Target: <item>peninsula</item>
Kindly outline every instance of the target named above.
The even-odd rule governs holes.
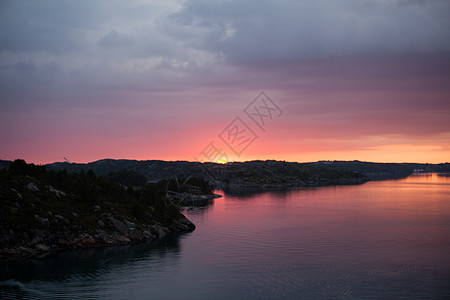
[[[191,232],[195,227],[166,196],[166,185],[164,181],[148,184],[140,189],[126,188],[103,177],[95,175],[93,171],[70,173],[65,170],[56,172],[51,170],[47,171],[45,167],[26,163],[22,160],[16,160],[10,164],[8,168],[0,169],[0,258],[37,255],[68,248],[76,248],[120,245],[141,242],[160,238],[171,233]]]

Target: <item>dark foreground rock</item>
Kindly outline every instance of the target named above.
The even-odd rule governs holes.
[[[195,225],[186,218],[179,218],[168,225],[164,225],[154,222],[147,224],[142,223],[136,224],[125,219],[114,218],[109,214],[99,216],[99,226],[94,230],[70,230],[65,226],[66,230],[48,230],[40,228],[33,229],[26,231],[17,232],[3,227],[2,232],[1,243],[9,245],[0,249],[0,259],[28,256],[40,255],[65,249],[72,249],[123,245],[144,242],[157,239],[173,233],[180,233],[194,231]],[[104,222],[100,220],[106,217],[108,221]],[[13,239],[15,243],[8,243],[12,241]]]
[[[190,232],[196,227],[184,216],[176,205],[167,198],[163,184],[150,184],[139,190],[128,189],[90,173],[73,174],[48,172],[41,166],[28,165],[23,161],[14,161],[7,170],[0,170],[0,258],[40,255],[58,250],[131,244],[157,239],[172,233]]]

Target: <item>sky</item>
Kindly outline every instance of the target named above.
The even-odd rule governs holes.
[[[57,161],[88,162],[104,158],[218,161],[269,159],[304,162],[322,160],[358,160],[380,162],[422,162],[437,163],[450,161],[450,1],[444,0],[266,0],[191,0],[19,1],[0,0],[0,160],[22,158],[29,162],[43,164]]]

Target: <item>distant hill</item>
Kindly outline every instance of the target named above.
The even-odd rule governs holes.
[[[321,161],[319,162],[310,163],[306,164],[326,169],[330,169],[358,173],[363,175],[372,180],[388,179],[401,178],[405,177],[411,174],[413,170],[408,166],[403,164],[393,163],[379,163],[356,161]]]
[[[79,172],[91,169],[98,175],[110,176],[114,172],[121,170],[123,175],[127,171],[145,176],[148,182],[155,182],[163,179],[178,178],[187,178],[191,176],[203,178],[220,188],[225,185],[244,186],[317,186],[335,184],[352,184],[365,182],[369,179],[360,173],[344,170],[338,170],[307,164],[269,160],[265,161],[234,162],[226,164],[190,162],[184,161],[173,161],[149,160],[145,161],[105,159],[85,164],[67,163],[57,163],[46,165],[46,169],[57,171],[65,169],[69,172]]]
[[[445,173],[446,172],[450,172],[450,163],[432,164],[411,163],[410,163],[404,163],[402,164],[406,166],[411,170],[419,170],[425,172],[441,172]]]
[[[175,176],[182,178],[186,178],[190,176],[204,177],[205,171],[198,162],[176,161],[147,160],[143,161],[118,159],[120,160],[110,159],[104,159],[85,164],[75,163],[59,162],[45,165],[46,168],[50,170],[58,171],[66,169],[69,172],[73,172],[78,173],[82,171],[86,171],[92,169],[96,175],[104,175],[121,170],[131,171],[145,176],[148,182],[156,182],[163,179],[169,179]]]
[[[374,180],[398,178],[406,177],[416,170],[427,172],[450,172],[450,164],[390,163],[379,163],[356,161],[323,161],[307,163],[299,163],[270,160],[264,161],[233,162],[227,164],[188,162],[190,161],[135,160],[117,159],[104,159],[88,163],[78,163],[58,162],[45,165],[48,170],[60,171],[65,169],[70,173],[86,172],[90,169],[98,176],[102,175],[112,181],[117,182],[125,186],[143,186],[147,182],[156,182],[163,179],[180,178],[187,178],[191,176],[204,178],[219,187],[225,184],[240,184],[293,185],[299,186],[306,185],[312,185],[341,184],[352,181],[359,182],[363,176],[367,180]],[[10,164],[10,161],[0,161],[0,166]],[[343,172],[339,174],[331,172]]]

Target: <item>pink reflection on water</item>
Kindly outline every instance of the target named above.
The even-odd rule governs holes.
[[[260,284],[273,290],[282,290],[293,287],[298,290],[308,291],[308,287],[319,283],[329,287],[331,295],[336,292],[336,286],[342,285],[354,295],[381,297],[378,289],[391,289],[408,296],[422,290],[445,292],[448,285],[444,278],[450,277],[450,184],[448,177],[437,174],[415,174],[405,179],[368,182],[362,185],[338,186],[257,192],[227,191],[201,214],[188,211],[187,216],[197,225],[197,229],[184,241],[183,246],[191,261],[197,262],[196,268],[215,271],[210,277],[222,281],[225,277],[231,285],[246,282],[252,285]]]

